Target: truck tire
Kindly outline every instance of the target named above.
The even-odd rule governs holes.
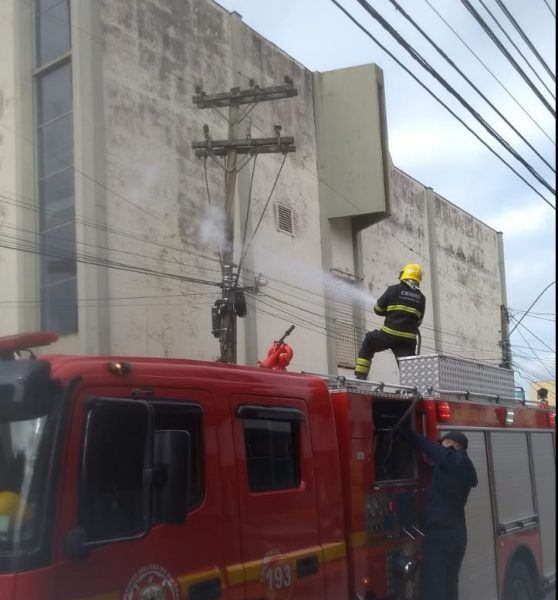
[[[537,591],[531,571],[527,565],[522,560],[517,560],[512,563],[506,577],[504,587],[504,600],[538,600],[540,597]]]

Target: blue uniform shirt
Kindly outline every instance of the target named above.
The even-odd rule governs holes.
[[[450,529],[466,541],[465,507],[471,488],[476,486],[478,482],[475,468],[465,450],[457,450],[452,447],[445,448],[440,444],[432,442],[425,437],[418,435],[414,432],[410,432],[414,443],[424,452],[431,462],[431,478],[426,491],[426,503],[424,517],[424,525],[426,529]]]

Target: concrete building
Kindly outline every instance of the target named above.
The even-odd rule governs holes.
[[[350,367],[365,330],[378,324],[371,311],[375,298],[394,281],[403,262],[422,262],[426,274],[423,288],[428,299],[421,351],[436,351],[500,362],[500,306],[506,303],[501,235],[390,164],[382,70],[372,64],[323,74],[311,72],[212,0],[61,0],[41,0],[37,3],[3,0],[0,11],[0,335],[49,328],[63,334],[54,351],[177,356],[215,360],[220,346],[211,333],[211,306],[220,295],[221,269],[219,261],[224,201],[223,170],[216,161],[196,159],[190,143],[204,139],[203,124],[207,124],[213,138],[227,138],[227,124],[220,111],[198,110],[191,101],[198,85],[209,94],[247,87],[251,79],[262,87],[280,84],[286,74],[298,89],[297,97],[259,104],[249,114],[252,137],[269,137],[278,122],[284,135],[295,135],[296,153],[286,156],[260,155],[239,173],[236,190],[236,262],[245,252],[240,284],[253,287],[258,273],[269,283],[247,297],[247,317],[239,322],[239,363],[254,364],[291,323],[297,326],[290,340],[296,351],[292,369],[326,373]],[[374,364],[371,379],[398,381],[394,357],[384,352]]]

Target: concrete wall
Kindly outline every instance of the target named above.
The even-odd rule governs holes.
[[[195,109],[192,98],[198,85],[208,93],[226,92],[233,86],[247,87],[251,78],[260,86],[280,84],[288,74],[299,91],[296,98],[259,104],[239,128],[240,135],[249,126],[253,137],[269,137],[276,122],[283,126],[283,135],[294,135],[297,151],[287,157],[276,187],[264,211],[283,157],[266,154],[258,157],[253,182],[250,164],[237,179],[235,260],[240,261],[242,237],[251,242],[243,264],[241,284],[252,287],[259,272],[269,283],[256,295],[248,294],[248,316],[239,322],[239,363],[254,364],[291,323],[297,326],[290,339],[296,351],[292,369],[334,373],[339,313],[347,331],[355,324],[357,341],[380,322],[371,312],[376,297],[396,279],[401,265],[412,260],[424,264],[427,311],[423,329],[423,349],[483,358],[497,354],[500,294],[498,234],[389,164],[381,70],[373,64],[327,75],[312,73],[211,0],[98,0],[72,0],[72,56],[74,95],[77,249],[82,259],[78,265],[79,334],[63,338],[52,350],[73,352],[181,356],[213,360],[219,356],[219,342],[211,336],[210,308],[220,294],[219,244],[224,200],[224,170],[209,159],[207,163],[208,199],[203,161],[195,158],[190,143],[203,139],[202,125],[207,123],[214,138],[227,137],[227,121],[215,111]],[[3,227],[26,228],[35,240],[37,210],[34,165],[32,18],[28,4],[14,1],[0,3],[0,108],[3,120],[29,139],[0,130],[0,189],[29,199],[31,211],[0,203]],[[6,334],[38,328],[39,305],[37,256],[1,249],[1,300],[0,332]],[[360,98],[371,129],[357,134],[362,125],[358,114],[352,122],[339,99],[341,92]],[[371,378],[397,382],[398,375],[392,355],[385,353],[374,362]],[[273,206],[278,202],[293,210],[294,235],[277,230]],[[332,185],[350,197],[354,209],[337,213],[331,194]],[[340,171],[335,159],[345,152],[348,161]]]
[[[502,302],[500,283],[500,262],[498,233],[401,171],[393,169],[391,175],[391,216],[361,232],[358,253],[363,291],[371,295],[370,305],[364,315],[365,330],[377,328],[383,321],[372,313],[373,303],[387,286],[397,282],[397,276],[401,266],[409,262],[419,262],[425,271],[421,288],[427,299],[425,319],[421,328],[422,338],[421,354],[437,352],[487,361],[497,365],[501,360],[500,339],[500,306]],[[389,351],[375,356],[369,379],[396,382],[400,379],[395,360]]]
[[[34,161],[35,150],[33,86],[32,75],[33,64],[32,47],[29,43],[32,33],[32,13],[29,3],[21,3],[16,0],[5,0],[0,5],[0,265],[0,336],[38,328],[38,263],[35,231],[38,223]],[[20,251],[12,250],[13,246],[18,246]]]
[[[296,369],[323,370],[325,351],[320,281],[321,263],[317,181],[315,177],[315,138],[312,101],[312,74],[243,24],[236,14],[231,15],[213,2],[132,1],[124,3],[105,0],[101,3],[100,28],[104,42],[96,51],[101,54],[102,85],[92,90],[102,108],[103,129],[95,143],[103,144],[105,189],[97,190],[106,208],[108,259],[179,277],[175,279],[108,269],[110,352],[216,359],[220,348],[211,334],[210,307],[220,294],[219,287],[179,281],[182,275],[217,284],[221,278],[216,241],[210,234],[219,224],[219,209],[223,207],[223,171],[210,160],[206,163],[212,206],[208,202],[202,161],[195,158],[190,143],[203,138],[202,125],[208,123],[213,138],[227,137],[227,122],[213,110],[196,110],[191,100],[198,84],[208,93],[224,92],[237,85],[246,88],[251,77],[261,86],[281,84],[285,75],[292,77],[300,93],[297,98],[259,105],[251,114],[253,137],[271,136],[275,122],[284,125],[283,135],[294,134],[298,152],[288,157],[274,193],[244,264],[243,284],[253,285],[255,273],[262,272],[269,281],[265,294],[248,300],[251,309],[245,323],[239,320],[239,361],[253,364],[293,321],[288,309],[275,299],[284,292],[297,296],[296,286],[307,284],[309,273],[316,281],[318,297],[309,296],[308,307],[316,311],[319,331],[310,330],[296,336]],[[263,155],[258,158],[250,204],[247,240],[251,237],[283,158]],[[238,178],[237,241],[242,239],[251,173],[248,165]],[[281,202],[294,210],[295,236],[276,231],[273,203]],[[234,254],[238,262],[242,251],[239,243]],[[97,211],[103,223],[103,207]],[[247,121],[238,128],[243,133]]]

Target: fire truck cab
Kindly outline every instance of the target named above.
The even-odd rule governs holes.
[[[467,504],[469,544],[461,574],[461,600],[529,600],[555,579],[555,456],[554,411],[526,407],[522,402],[500,396],[431,386],[421,391],[418,385],[390,385],[195,361],[133,357],[20,356],[25,349],[53,341],[43,335],[0,339],[0,456],[0,599],[5,600],[217,600],[389,600],[417,598],[422,531],[421,512],[429,466],[397,430],[412,428],[435,440],[452,427],[465,431],[479,480]],[[412,372],[421,371],[420,361],[408,363]]]

